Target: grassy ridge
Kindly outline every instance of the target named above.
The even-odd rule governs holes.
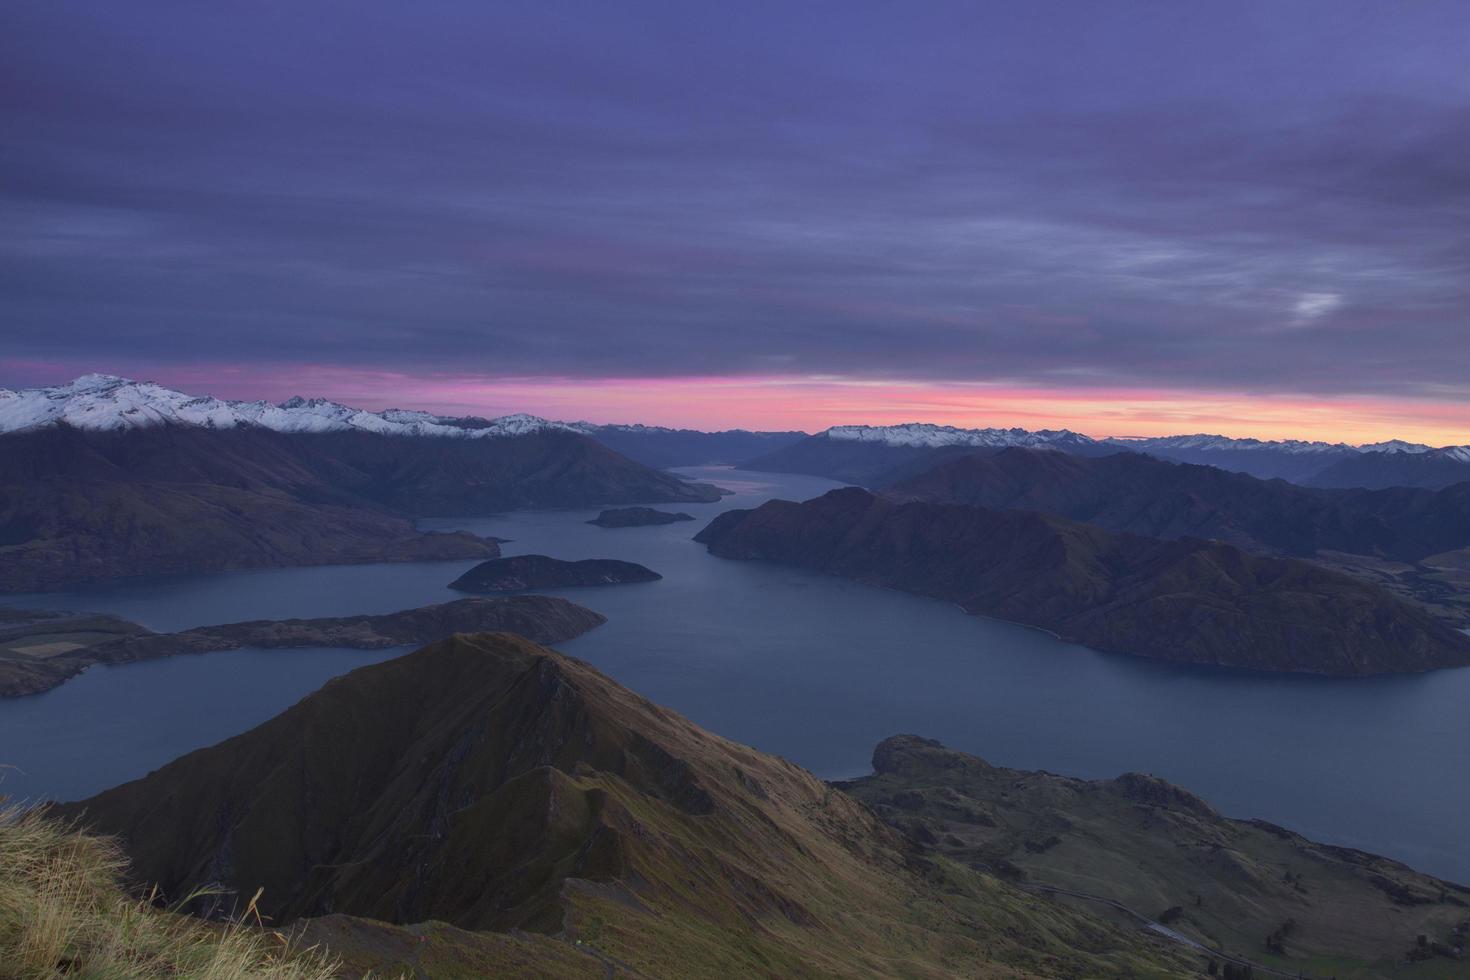
[[[160,909],[128,895],[120,885],[127,863],[111,840],[78,832],[36,809],[0,808],[0,977],[17,980],[64,976],[121,980],[185,977],[213,980],[321,980],[338,975],[335,962],[313,950],[301,950],[279,934],[240,924],[215,925]]]

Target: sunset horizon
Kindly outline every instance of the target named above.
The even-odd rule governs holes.
[[[1219,393],[1115,388],[1047,388],[997,382],[975,383],[793,376],[674,378],[482,378],[439,374],[423,375],[299,365],[250,369],[182,366],[157,370],[89,364],[21,364],[0,360],[0,388],[50,387],[91,372],[153,382],[188,393],[232,400],[277,402],[296,396],[327,399],[365,410],[412,409],[446,415],[494,417],[520,412],[561,421],[603,424],[639,424],[710,431],[730,430],[817,432],[833,426],[926,423],[968,428],[1068,429],[1100,440],[1203,434],[1268,441],[1298,440],[1357,445],[1399,440],[1437,447],[1470,444],[1470,409],[1454,401],[1346,395],[1334,397],[1236,391]]]

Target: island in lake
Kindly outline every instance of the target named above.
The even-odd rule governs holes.
[[[663,577],[644,566],[635,563],[610,559],[562,560],[543,555],[522,555],[489,560],[477,565],[450,583],[449,587],[459,591],[478,593],[517,592],[536,589],[621,584],[656,581]]]
[[[647,507],[626,507],[607,509],[602,511],[597,518],[590,520],[586,523],[606,528],[619,528],[662,525],[695,520],[694,516],[681,512],[669,512]]]

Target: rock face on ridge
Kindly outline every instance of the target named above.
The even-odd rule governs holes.
[[[1195,795],[1158,777],[1135,772],[1100,781],[1006,768],[913,734],[888,737],[873,750],[873,775],[837,784],[925,848],[959,862],[987,867],[1003,877],[1038,890],[1053,888],[1115,901],[1211,947],[1256,960],[1272,955],[1332,958],[1339,976],[1382,977],[1377,967],[1403,960],[1412,950],[1442,966],[1470,933],[1470,889],[1426,875],[1387,858],[1315,842],[1265,822],[1227,818]]]

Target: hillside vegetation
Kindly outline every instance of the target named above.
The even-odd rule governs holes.
[[[210,923],[157,908],[125,892],[120,882],[127,864],[114,842],[77,831],[35,809],[0,808],[0,977],[10,980],[68,977],[131,980],[186,977],[213,980],[325,980],[338,975],[337,963],[320,952],[293,944],[280,934],[247,925]]]

